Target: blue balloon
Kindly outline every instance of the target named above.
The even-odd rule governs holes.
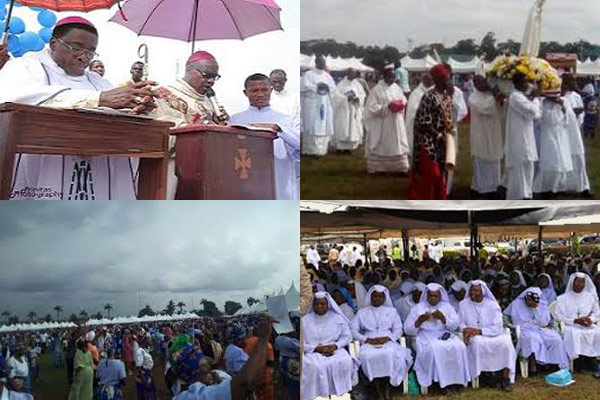
[[[1,21],[0,22],[0,34],[1,36],[4,32],[5,26],[5,22]]]
[[[46,43],[40,36],[36,34],[36,43],[34,44],[33,51],[37,52],[40,51],[44,49]]]
[[[12,16],[9,25],[9,29],[12,34],[20,34],[24,32],[25,30],[25,25],[24,21],[20,18],[18,17]]]
[[[19,35],[19,42],[20,44],[22,49],[27,51],[32,50],[37,46],[37,40],[38,36],[36,33],[28,31],[29,32],[24,32],[23,34]]]
[[[47,10],[42,10],[38,15],[37,19],[40,24],[45,27],[52,27],[56,24],[57,20],[57,19],[56,15],[52,12]]]
[[[8,3],[9,0],[0,0],[0,7],[5,7]]]
[[[12,34],[8,36],[7,45],[8,43],[8,50],[12,53],[13,53],[21,49],[21,45],[18,37]]]
[[[4,20],[6,18],[7,14],[7,12],[5,8],[0,4],[0,20]]]
[[[43,27],[45,28],[40,29],[38,33],[41,38],[44,42],[48,43],[52,36],[52,28],[47,27]]]
[[[42,7],[29,7],[31,10],[36,11],[41,11],[45,9]]]

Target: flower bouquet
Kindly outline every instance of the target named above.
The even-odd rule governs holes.
[[[512,84],[512,79],[517,72],[524,74],[530,82],[538,87],[544,96],[553,97],[560,96],[562,81],[557,72],[547,61],[539,58],[533,58],[526,56],[503,56],[496,61],[488,73],[488,77],[492,84],[496,83],[500,90],[508,95],[514,88]]]

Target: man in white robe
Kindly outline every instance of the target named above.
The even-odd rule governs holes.
[[[542,107],[542,117],[540,123],[539,150],[539,159],[537,175],[534,178],[534,182],[533,189],[534,193],[544,194],[549,196],[554,195],[566,187],[567,177],[573,170],[569,139],[569,118],[576,118],[573,112],[568,108],[569,104],[559,97],[548,97],[543,100]]]
[[[362,371],[370,381],[377,379],[375,383],[380,396],[386,400],[390,399],[388,380],[376,378],[389,378],[389,383],[393,386],[398,387],[406,377],[413,360],[409,350],[400,346],[397,341],[402,334],[402,322],[392,303],[388,289],[380,285],[375,285],[367,292],[364,307],[359,310],[352,322],[351,328],[354,339],[359,341],[361,345],[359,356]]]
[[[0,72],[0,103],[11,102],[61,108],[90,108],[107,107],[115,109],[132,109],[138,113],[151,111],[155,106],[150,86],[153,82],[141,82],[131,87],[112,89],[112,85],[97,74],[86,69],[94,56],[98,41],[97,30],[90,22],[80,17],[68,17],[57,22],[48,47],[40,52],[28,54],[24,57],[11,59]],[[122,157],[41,155],[35,154],[20,154],[16,157],[10,199],[94,200],[111,199],[135,199],[137,187],[136,178],[138,160]]]
[[[452,396],[454,389],[450,385],[457,385],[466,387],[471,378],[468,363],[468,355],[466,345],[455,333],[459,327],[459,317],[450,303],[445,289],[437,283],[430,283],[424,289],[419,303],[412,308],[405,322],[405,331],[407,335],[416,336],[415,349],[417,353],[414,366],[419,385],[428,387],[434,382],[439,382],[440,387]]]
[[[332,99],[336,94],[336,88],[334,80],[326,70],[326,64],[325,60],[322,56],[318,56],[315,61],[316,68],[308,71],[303,75],[301,82],[301,118],[302,154],[322,156],[327,154],[329,143],[334,134],[333,121],[333,106]]]
[[[349,67],[344,79],[337,84],[337,91],[340,95],[334,100],[334,130],[333,145],[335,149],[340,151],[349,152],[356,149],[362,141],[363,131],[363,108],[366,95],[362,86],[356,78],[358,72]]]
[[[348,320],[335,302],[327,292],[316,292],[314,301],[307,314],[301,318],[301,331],[303,335],[304,344],[303,349],[301,387],[302,400],[311,400],[317,397],[328,397],[332,395],[340,396],[352,391],[353,379],[356,375],[358,365],[345,348],[352,340]]]
[[[493,196],[497,193],[497,189],[501,184],[501,161],[503,157],[503,130],[502,114],[500,107],[485,78],[477,74],[474,79],[475,90],[469,97],[469,104],[471,112],[470,139],[472,166],[472,174],[471,189],[481,195]]]
[[[414,141],[414,123],[417,111],[422,97],[432,86],[432,82],[431,77],[428,72],[421,75],[421,81],[417,87],[410,94],[406,111],[406,123],[407,141],[409,152],[409,156],[412,160]]]
[[[572,75],[565,74],[563,77],[563,85],[564,97],[568,102],[573,112],[576,116],[576,119],[568,118],[568,132],[573,168],[572,172],[568,174],[565,190],[569,192],[573,192],[588,195],[590,191],[590,185],[587,173],[585,154],[585,148],[583,142],[581,129],[582,129],[584,118],[584,103],[582,98],[575,90],[575,81]]]
[[[459,131],[458,127],[460,122],[468,115],[468,108],[464,98],[464,95],[461,89],[457,86],[453,86],[452,103],[452,116],[454,125],[454,129],[456,133],[454,136],[455,141],[456,155],[458,160],[459,148]],[[450,169],[448,172],[447,195],[450,195],[453,185],[453,180],[455,169]],[[444,63],[450,72],[452,75],[452,69],[450,65],[446,63]],[[453,79],[451,75],[449,79]]]
[[[476,378],[483,372],[489,372],[502,371],[502,377],[501,386],[504,391],[511,391],[515,379],[516,353],[509,334],[505,333],[503,327],[502,312],[498,303],[484,281],[478,280],[470,281],[467,287],[468,296],[460,302],[459,309],[460,327],[463,333],[463,338],[467,345],[471,378]]]
[[[314,247],[315,246],[311,245],[307,252],[306,258],[307,260],[307,264],[312,264],[318,271],[319,267],[319,263],[321,260],[321,258],[318,252]]]
[[[278,131],[278,137],[273,141],[274,149],[275,184],[276,200],[300,200],[300,140],[299,127],[295,123],[293,116],[280,113],[270,108],[270,97],[272,90],[272,86],[268,77],[261,74],[253,74],[246,79],[244,93],[248,98],[250,105],[248,110],[231,116],[229,122],[235,124],[266,126]]]
[[[407,101],[401,89],[395,82],[395,76],[393,70],[389,68],[385,70],[384,77],[370,92],[366,102],[364,116],[364,124],[366,133],[365,146],[365,151],[367,159],[367,169],[369,173],[383,173],[394,172],[407,173],[409,168],[408,155],[409,151],[403,114]]]
[[[534,164],[538,159],[534,133],[534,120],[541,118],[542,110],[538,92],[534,91],[532,101],[525,94],[529,87],[525,75],[517,72],[512,79],[516,89],[511,93],[508,102],[506,129],[506,140],[504,149],[506,173],[507,199],[531,199],[533,195]]]
[[[558,296],[554,316],[556,320],[565,324],[564,341],[569,358],[572,360],[576,359],[580,356],[593,357],[600,357],[600,328],[597,324],[600,318],[600,307],[598,301],[598,296],[593,282],[589,276],[580,272],[571,274],[564,294]]]
[[[549,327],[551,317],[548,308],[548,304],[542,297],[542,290],[537,287],[531,287],[523,291],[504,311],[504,314],[510,317],[511,323],[520,326],[521,335],[516,350],[524,359],[530,359],[532,374],[536,371],[535,363],[544,364],[555,364],[561,368],[568,368],[568,356],[562,338],[557,331]]]
[[[284,114],[291,115],[294,117],[298,124],[300,119],[300,108],[299,95],[297,92],[293,93],[286,89],[287,75],[285,71],[280,69],[275,69],[270,73],[269,77],[273,86],[273,91],[271,94],[271,107],[275,110]]]
[[[355,266],[358,261],[361,260],[362,263],[364,263],[363,256],[360,250],[356,247],[353,248],[354,254],[354,262],[353,266]]]

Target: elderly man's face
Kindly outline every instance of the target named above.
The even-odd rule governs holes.
[[[144,65],[141,63],[137,63],[133,64],[130,71],[132,79],[135,82],[139,82],[141,81],[143,77]]]
[[[270,79],[274,90],[280,93],[283,89],[284,90],[287,79],[285,75],[279,72],[275,72],[270,75]],[[314,249],[313,245],[310,249]]]
[[[204,60],[195,63],[191,68],[193,69],[186,74],[186,80],[199,94],[203,94],[215,84],[219,70],[218,63],[214,60]]]
[[[313,303],[313,307],[315,314],[320,315],[324,315],[328,310],[328,302],[326,298],[320,299],[316,298]]]
[[[470,299],[475,302],[478,303],[482,302],[483,298],[483,290],[481,285],[474,285],[470,287],[469,293]]]
[[[52,57],[57,64],[70,76],[82,76],[95,54],[89,52],[95,52],[98,44],[98,37],[92,33],[82,29],[74,28],[61,38],[52,37],[50,41],[50,48],[52,52]]]
[[[585,288],[585,284],[586,284],[585,278],[581,278],[577,277],[579,278],[575,278],[573,282],[573,291],[577,293],[580,293]]]
[[[372,306],[377,307],[379,307],[384,304],[385,298],[385,293],[381,292],[378,292],[374,291],[371,295],[371,302]]]
[[[438,289],[438,291],[430,291],[432,290],[428,291],[427,296],[428,303],[433,306],[435,306],[440,302],[441,298],[441,293]]]
[[[101,61],[97,60],[90,65],[90,70],[96,73],[102,77],[104,76],[105,70],[104,64]]]

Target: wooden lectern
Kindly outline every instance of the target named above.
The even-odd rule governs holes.
[[[171,134],[176,136],[176,173],[178,180],[176,199],[180,200],[215,199],[275,199],[275,185],[273,147],[273,140],[278,136],[275,132],[264,129],[247,129],[239,127],[215,125],[196,125],[171,130]]]
[[[166,199],[166,180],[168,157],[168,130],[174,124],[134,116],[79,111],[8,103],[0,104],[0,199],[9,199],[16,153],[64,155],[123,156],[140,158],[139,170],[138,199]]]

